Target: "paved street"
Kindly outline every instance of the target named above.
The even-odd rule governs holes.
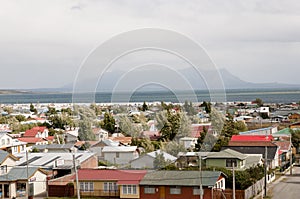
[[[289,172],[282,178],[283,179],[272,184],[270,188],[272,195],[272,199],[296,199],[300,198],[300,167],[294,167],[292,176],[289,175]]]

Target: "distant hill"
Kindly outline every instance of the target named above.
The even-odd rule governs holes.
[[[280,89],[285,88],[299,88],[300,85],[292,84],[286,84],[274,82],[266,83],[257,83],[249,82],[242,80],[238,77],[232,74],[226,69],[220,69],[219,72],[222,78],[224,85],[225,89],[269,89],[276,88]],[[114,87],[118,82],[122,76],[126,72],[119,70],[121,71],[108,72],[102,77],[100,86],[98,84],[98,91],[104,92],[108,91],[112,91]],[[178,73],[185,77],[191,85],[193,89],[198,90],[206,90],[207,88],[204,80],[199,77],[192,68],[189,68],[178,71]],[[134,71],[133,77],[143,78],[146,75],[150,77],[157,75],[168,78],[172,78],[169,73],[169,71],[150,71]],[[71,83],[59,88],[50,88],[30,89],[26,89],[26,91],[43,92],[73,92],[73,83]],[[89,87],[95,87],[96,78],[85,79],[85,80],[81,82],[76,82],[85,90],[92,90],[94,89]],[[150,85],[140,90],[143,91],[160,91],[166,89],[156,86],[158,85]],[[213,77],[214,73],[213,71],[206,71],[201,74],[207,78]],[[174,84],[179,82],[174,78]],[[13,90],[9,92],[14,92]],[[126,88],[126,85],[123,86]]]

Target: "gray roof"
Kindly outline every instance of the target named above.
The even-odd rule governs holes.
[[[52,168],[55,166],[55,162],[59,160],[63,160],[65,165],[73,165],[73,154],[69,152],[55,153],[49,152],[47,153],[29,153],[28,156],[28,162],[30,166],[35,166],[45,168]],[[75,158],[79,163],[79,164],[90,158],[95,155],[94,153],[86,152],[76,152],[75,154]],[[20,160],[16,164],[20,166],[25,166],[27,162],[25,153],[21,153],[23,154],[17,154],[20,156]]]
[[[245,166],[247,168],[249,168],[258,164],[262,164],[262,155],[260,154],[247,154],[247,156]]]
[[[6,159],[9,154],[8,152],[1,150],[0,151],[0,163],[1,163]]]
[[[9,172],[9,173],[5,175],[1,175],[0,177],[0,181],[11,181],[22,180],[26,180],[30,178],[38,169],[38,167],[28,167],[28,177],[27,174],[27,167],[13,167]]]
[[[158,151],[152,151],[154,152],[147,153],[147,155],[153,158],[154,158],[159,154],[163,154],[164,159],[166,160],[175,161],[177,158],[174,156],[170,155],[170,154],[160,150],[156,150]]]
[[[214,152],[208,153],[205,159],[219,159],[230,158],[234,158],[238,159],[243,160],[247,158],[247,155],[241,153],[237,151],[230,149],[227,149],[223,150],[219,152]]]
[[[262,154],[262,155],[264,159],[265,151],[265,147],[263,146],[225,146],[221,148],[224,149],[231,149],[239,152],[245,154]],[[268,159],[274,159],[277,151],[277,146],[268,146],[267,149],[267,155]]]
[[[155,185],[160,186],[158,185],[175,186],[199,186],[200,182],[200,172],[198,171],[177,171],[163,170],[161,171],[155,171],[147,173],[144,177],[140,183],[140,185]],[[202,185],[205,186],[214,186],[215,184],[218,180],[221,175],[225,176],[222,172],[216,171],[202,171]]]
[[[37,148],[38,150],[49,149],[70,149],[75,146],[74,145],[73,143],[68,143],[66,144],[56,144],[40,145],[36,145],[32,148]]]

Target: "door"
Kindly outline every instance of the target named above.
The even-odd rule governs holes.
[[[160,192],[160,199],[165,199],[165,188],[166,187],[162,186],[159,188]]]

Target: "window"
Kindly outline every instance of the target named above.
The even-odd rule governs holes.
[[[123,190],[123,194],[137,194],[137,190],[136,185],[123,185],[123,189],[121,190]]]
[[[116,152],[116,158],[119,158],[119,152]]]
[[[7,173],[7,165],[4,165],[0,167],[0,174],[2,175]]]
[[[181,194],[181,188],[178,186],[174,187],[171,187],[170,190],[170,194]]]
[[[104,182],[104,192],[116,192],[118,189],[116,182]]]
[[[17,152],[17,146],[16,146],[14,147],[13,148],[13,152]]]
[[[235,159],[226,159],[226,167],[233,167],[233,164],[236,168],[237,164],[237,160]]]
[[[200,187],[194,187],[193,190],[193,195],[200,195]]]
[[[11,144],[10,143],[10,139],[8,137],[7,139],[7,145]]]
[[[145,186],[144,189],[144,193],[147,194],[154,194],[155,192],[155,187]]]
[[[94,186],[93,182],[80,182],[80,191],[85,192],[90,192],[94,191]]]

